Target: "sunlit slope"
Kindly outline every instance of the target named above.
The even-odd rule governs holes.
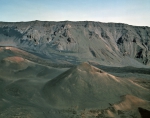
[[[67,21],[59,22],[34,21],[31,22],[22,22],[14,23],[0,22],[0,46],[11,46],[20,48],[31,52],[42,57],[48,58],[59,63],[63,61],[75,64],[79,64],[80,62],[93,60],[100,63],[104,65],[121,66],[129,66],[127,65],[142,67],[142,64],[146,65],[150,64],[150,27],[141,27],[118,23],[105,23],[88,21],[76,22]]]
[[[75,106],[73,107],[84,108],[105,108],[109,106],[110,104],[114,104],[120,100],[120,96],[130,94],[138,97],[143,98],[149,99],[149,90],[130,81],[120,78],[118,78],[99,69],[90,65],[87,63],[83,63],[78,66],[73,68],[72,68],[54,79],[49,81],[45,86],[43,89],[44,95],[45,97],[52,106],[55,107],[61,108]]]

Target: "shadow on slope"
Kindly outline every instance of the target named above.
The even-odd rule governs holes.
[[[119,101],[120,100],[120,96],[129,94],[134,95],[138,97],[149,99],[149,90],[136,84],[131,81],[119,78],[116,77],[86,63],[84,63],[76,67],[74,67],[50,81],[46,83],[46,84],[43,89],[44,96],[53,107],[61,108],[70,107],[74,106],[80,109],[87,108],[105,108],[109,107],[109,104],[113,104]]]

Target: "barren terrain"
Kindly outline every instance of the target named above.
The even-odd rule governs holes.
[[[0,118],[148,118],[150,115],[150,27],[141,27],[118,23],[109,23],[91,22],[87,21],[83,22],[73,22],[69,21],[59,22],[34,21],[30,22],[18,22],[16,23],[0,22]]]

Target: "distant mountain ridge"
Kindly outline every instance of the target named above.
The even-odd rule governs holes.
[[[138,66],[142,67],[144,63],[144,65],[150,65],[150,27],[144,26],[133,26],[125,24],[119,23],[106,23],[87,21],[74,22],[68,21],[57,22],[41,21],[33,21],[29,22],[0,22],[0,46],[10,46],[19,48],[33,53],[44,58],[48,58],[52,60],[66,61],[75,64],[85,61],[92,61],[100,63],[103,65],[124,66]]]

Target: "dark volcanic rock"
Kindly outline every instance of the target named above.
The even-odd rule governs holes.
[[[148,118],[150,115],[150,111],[147,110],[139,107],[138,109],[140,113],[142,118]]]

